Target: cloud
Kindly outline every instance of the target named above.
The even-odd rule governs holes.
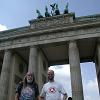
[[[0,31],[8,30],[6,29],[8,28],[4,25],[0,24]]]
[[[83,83],[84,87],[83,86],[84,92],[84,94],[85,100],[99,100],[100,96],[99,95],[98,85],[97,80],[96,78],[92,80],[88,80],[86,83],[86,81]]]
[[[66,76],[69,77],[70,76],[70,68],[69,68],[69,65],[58,65],[58,66],[51,66],[50,69],[54,70],[55,74],[57,73],[57,75]],[[63,73],[62,72],[63,72]],[[61,74],[62,73],[62,74]]]

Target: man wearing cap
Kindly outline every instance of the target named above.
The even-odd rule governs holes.
[[[62,86],[58,83],[54,81],[54,71],[52,70],[48,70],[48,82],[45,84],[44,85],[40,94],[40,98],[38,99],[42,100],[46,100],[44,99],[49,100],[61,100],[61,93],[63,96],[63,100],[66,100],[67,98],[67,94]]]
[[[30,72],[28,72],[21,83],[20,81],[16,89],[16,91],[15,100],[39,100],[38,95],[39,97],[39,92],[37,83],[35,81],[34,74]]]

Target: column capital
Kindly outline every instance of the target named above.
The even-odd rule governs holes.
[[[11,49],[6,49],[3,51],[7,52],[11,51]]]
[[[30,48],[39,48],[35,45],[31,45]]]
[[[76,40],[70,40],[69,43],[76,43]]]

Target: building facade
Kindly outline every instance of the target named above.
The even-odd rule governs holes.
[[[82,81],[80,65],[80,62],[90,62],[90,61],[95,63],[96,70],[98,82],[98,88],[100,93],[100,16],[99,14],[95,15],[80,17],[75,17],[75,13],[67,13],[69,14],[64,14],[50,17],[31,20],[29,21],[30,25],[28,26],[15,29],[8,30],[6,31],[0,32],[0,99],[3,100],[14,100],[15,90],[16,84],[21,80],[22,80],[27,71],[33,71],[35,75],[36,81],[37,82],[39,86],[39,91],[43,85],[47,80],[46,72],[47,72],[49,66],[53,65],[64,64],[70,64],[71,81],[72,91],[72,96],[73,100],[84,100]]]

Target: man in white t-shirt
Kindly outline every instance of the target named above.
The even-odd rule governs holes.
[[[54,71],[52,70],[48,70],[48,82],[45,84],[44,85],[40,94],[40,100],[46,100],[44,99],[49,100],[61,100],[61,93],[63,96],[63,100],[66,100],[67,98],[67,94],[62,86],[58,83],[54,81]]]

